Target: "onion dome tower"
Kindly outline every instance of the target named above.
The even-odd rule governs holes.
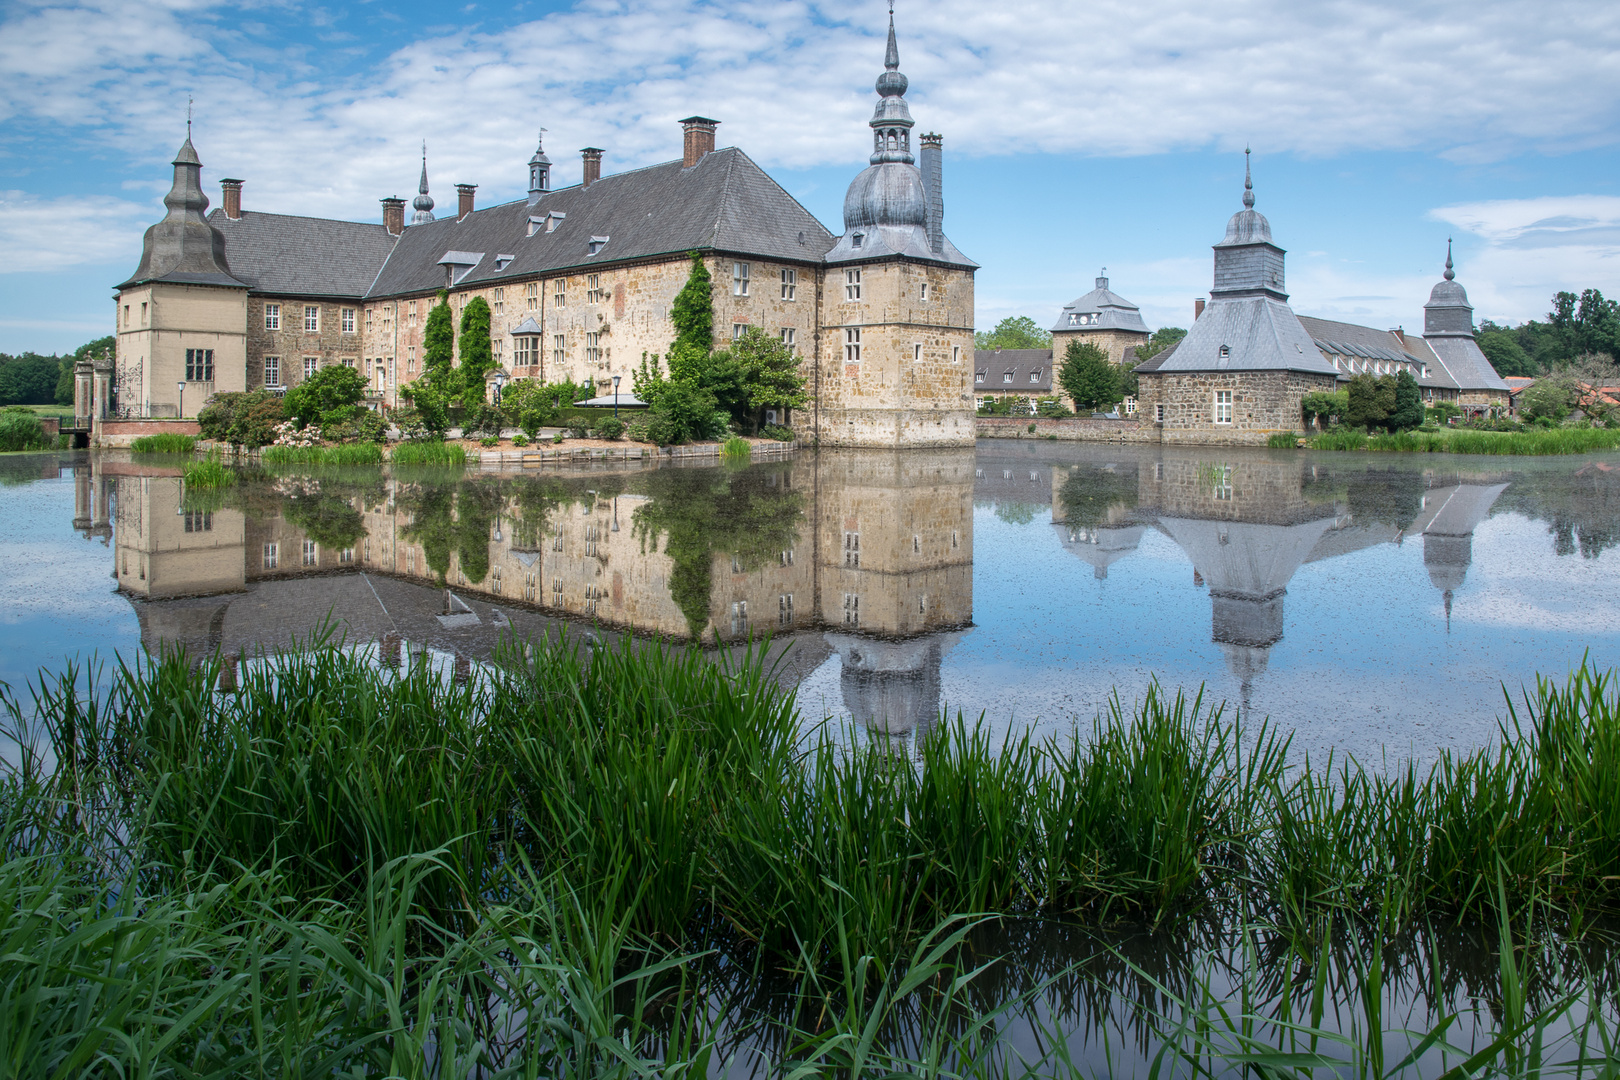
[[[538,202],[541,196],[550,190],[550,177],[551,161],[543,150],[543,136],[545,129],[542,128],[537,139],[537,149],[528,162],[529,173],[528,204],[533,205]]]
[[[434,221],[435,217],[432,211],[435,204],[433,199],[429,194],[429,187],[426,169],[425,141],[422,152],[422,168],[419,184],[419,194],[413,201],[414,213],[412,219],[412,224],[422,224]]]
[[[1434,286],[1424,312],[1424,339],[1458,386],[1464,406],[1495,405],[1507,405],[1508,386],[1495,370],[1476,342],[1472,307],[1464,288],[1456,279],[1450,239],[1442,281]]]
[[[1429,300],[1425,307],[1425,336],[1438,335],[1474,335],[1473,310],[1464,287],[1456,281],[1451,241],[1448,237],[1448,245],[1442,280],[1433,287]]]
[[[134,275],[117,288],[122,289],[145,281],[164,280],[180,283],[238,286],[244,284],[230,275],[223,235],[205,217],[209,201],[200,184],[201,163],[191,141],[188,121],[187,137],[172,163],[174,171],[171,190],[163,199],[168,212],[164,219],[148,229],[144,235],[142,259]]]

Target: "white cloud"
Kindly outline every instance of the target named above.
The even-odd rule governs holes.
[[[54,271],[89,263],[102,263],[127,258],[132,249],[139,250],[142,233],[154,216],[152,205],[121,200],[70,198],[43,199],[21,191],[0,191],[0,250],[6,254],[0,260],[0,273]]]
[[[1573,195],[1475,202],[1444,207],[1432,211],[1431,215],[1481,239],[1484,245],[1458,268],[1458,279],[1467,286],[1478,317],[1509,323],[1546,316],[1554,292],[1571,288],[1570,281],[1600,285],[1620,277],[1620,197],[1599,195]]]

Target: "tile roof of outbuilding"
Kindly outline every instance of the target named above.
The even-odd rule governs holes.
[[[595,266],[648,257],[679,255],[690,250],[724,251],[796,263],[819,262],[835,240],[825,227],[738,148],[710,152],[688,169],[679,160],[603,177],[589,185],[549,191],[532,204],[524,199],[479,210],[461,219],[451,217],[408,227],[371,289],[371,297],[426,292],[444,288],[446,269],[440,262],[451,251],[483,253],[483,258],[456,281],[462,285],[493,283],[560,271],[584,272]],[[496,254],[511,254],[512,260],[497,270]],[[555,224],[548,232],[548,215]]]
[[[239,219],[228,219],[221,208],[209,214],[209,223],[223,235],[232,274],[258,293],[300,296],[364,297],[396,243],[383,225],[249,211],[244,211]]]
[[[1053,354],[1051,350],[1033,349],[1010,349],[1006,350],[975,350],[975,391],[987,392],[992,390],[1049,393],[1053,384]],[[1012,381],[1006,382],[1004,376],[1011,371]],[[977,380],[980,372],[986,377],[982,383]],[[1034,381],[1029,380],[1032,373],[1037,377]]]
[[[1422,371],[1417,380],[1420,386],[1453,389],[1457,389],[1457,383],[1422,338],[1414,334],[1402,338],[1397,332],[1301,315],[1300,321],[1325,355],[1379,360],[1416,361]]]
[[[1425,340],[1461,390],[1498,390],[1506,393],[1508,386],[1496,372],[1471,335],[1429,335]]]

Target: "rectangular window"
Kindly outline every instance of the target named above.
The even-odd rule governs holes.
[[[349,547],[341,550],[339,554],[339,564],[352,564],[354,560],[354,556],[355,552],[353,547]]]
[[[148,320],[148,304],[142,301],[140,314],[141,316],[141,325],[146,325]]]
[[[859,594],[844,594],[844,607],[843,612],[844,624],[854,627],[858,627],[860,618],[859,607]]]
[[[524,285],[525,310],[534,311],[538,309],[539,305],[539,282],[531,282]]]
[[[493,310],[496,315],[504,314],[504,287],[498,287],[493,290]]]
[[[318,560],[318,547],[316,541],[307,539],[303,541],[302,552],[302,564],[305,566],[315,566]]]
[[[372,332],[374,328],[374,313],[373,309],[367,308],[365,314],[365,328],[368,333]]]
[[[750,264],[745,262],[733,262],[733,290],[735,296],[744,297],[748,296]]]
[[[566,306],[566,279],[560,278],[554,281],[553,303],[554,307],[559,308]]]
[[[1035,369],[1030,372],[1029,379],[1030,383],[1034,384],[1038,384],[1040,381],[1042,369]]]
[[[122,326],[127,327],[130,325],[130,305],[123,305],[122,314]]]
[[[188,533],[211,531],[212,527],[212,512],[184,512],[184,531]]]
[[[1013,377],[1014,373],[1010,368],[1004,372],[1003,379],[1003,384],[1009,384],[1013,382]]]
[[[264,385],[268,387],[278,387],[282,384],[279,366],[279,356],[266,356],[264,360]]]
[[[781,291],[781,299],[788,301],[796,300],[796,269],[790,268],[785,268],[780,271]]]
[[[265,329],[273,331],[279,330],[280,326],[280,305],[275,303],[267,303],[265,306]]]
[[[844,566],[851,568],[860,568],[860,534],[856,532],[844,532]]]
[[[410,301],[408,308],[407,327],[415,327],[417,323],[418,309],[418,301]]]
[[[985,380],[986,372],[982,370],[975,372],[975,384],[982,384]]]
[[[565,335],[559,334],[553,336],[553,358],[554,364],[560,367],[565,364],[566,358],[566,348]],[[559,373],[554,371],[554,375]]]
[[[921,362],[923,355],[923,344],[919,342],[913,344],[913,356],[914,362]]]
[[[953,346],[952,351],[952,363],[955,364],[960,362],[961,354],[961,346]]]
[[[537,351],[537,339],[529,336],[518,336],[514,340],[513,367],[524,367],[531,366],[536,362],[534,358]]]
[[[780,334],[782,343],[792,352],[796,353],[796,329],[791,327],[783,327]]]
[[[605,298],[605,294],[600,285],[600,274],[589,274],[587,278],[587,303],[601,303]]]
[[[340,314],[340,324],[342,333],[351,334],[356,332],[356,311],[352,308],[342,308]]]
[[[602,351],[599,344],[600,332],[587,332],[585,336],[585,342],[586,360],[588,364],[596,364],[601,361]]]
[[[214,349],[186,349],[185,354],[186,382],[212,382],[214,378]]]
[[[920,300],[927,301],[929,294],[929,284],[926,280],[920,283]]]
[[[318,332],[320,328],[320,308],[316,305],[304,305],[304,332]]]
[[[781,594],[779,598],[779,626],[785,627],[793,624],[793,594]]]
[[[386,380],[388,384],[395,384],[395,373],[394,358],[389,357],[385,359],[386,369]]]
[[[850,269],[845,271],[845,280],[846,300],[860,300],[861,296],[862,270],[858,269]]]
[[[733,333],[732,337],[733,341],[740,341],[745,335],[748,328],[748,323],[737,322],[733,324]]]
[[[344,366],[352,369],[356,367],[356,360],[352,357],[348,357],[344,358],[340,358],[340,363]]]
[[[263,544],[262,565],[264,570],[273,570],[277,568],[279,559],[279,547],[277,543],[267,543]]]
[[[733,602],[731,606],[731,632],[733,636],[743,636],[748,632],[749,624],[746,599]]]
[[[319,357],[303,357],[303,377],[307,379],[313,376],[319,368]]]
[[[416,372],[416,346],[409,346],[407,350],[407,374],[413,374]]]
[[[1214,392],[1214,424],[1231,424],[1233,416],[1232,405],[1232,390],[1219,390]]]
[[[861,357],[861,328],[846,328],[845,335],[845,360],[847,364],[859,364]]]
[[[1161,423],[1165,421],[1165,405],[1162,403],[1155,403],[1155,421]]]

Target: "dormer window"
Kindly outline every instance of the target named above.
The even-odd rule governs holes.
[[[1029,381],[1033,384],[1037,384],[1041,381],[1042,369],[1035,369],[1030,372]]]
[[[602,249],[610,240],[610,236],[592,236],[589,241],[588,246],[588,254],[593,256],[599,253]]]
[[[546,219],[538,216],[529,216],[527,224],[527,230],[526,235],[531,237],[543,227]]]
[[[566,213],[558,211],[552,211],[547,213],[543,219],[546,233],[554,232],[556,227],[566,218]]]
[[[1068,320],[1070,325],[1079,325],[1082,317],[1077,313],[1070,313]]]
[[[498,254],[495,259],[496,271],[504,271],[514,260],[514,256],[507,254]]]
[[[978,370],[975,375],[975,380],[976,384],[981,384],[985,382],[986,372],[983,370]]]
[[[851,245],[853,249],[862,249],[864,240],[864,233],[856,232],[851,235]]]
[[[1010,384],[1013,382],[1014,372],[1012,369],[1008,369],[1004,372],[1003,381],[1004,384]]]

